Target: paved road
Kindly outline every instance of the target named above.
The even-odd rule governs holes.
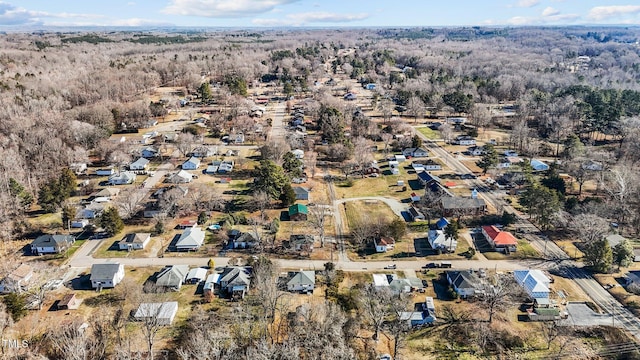
[[[275,141],[284,140],[286,132],[284,119],[285,115],[286,106],[285,102],[277,102],[273,107],[272,125],[271,128],[270,138]]]
[[[497,208],[501,207],[505,210],[517,215],[517,226],[530,231],[525,237],[545,258],[544,264],[539,264],[536,268],[543,266],[559,269],[560,273],[576,282],[585,293],[605,312],[613,315],[612,323],[623,327],[632,333],[635,337],[640,338],[640,320],[636,317],[619,302],[592,277],[589,272],[582,268],[582,264],[573,260],[554,242],[545,237],[539,236],[539,230],[526,218],[509,205],[504,202],[499,195],[492,191],[487,191],[479,193],[488,203]],[[470,170],[451,154],[419,132],[415,133],[427,143],[432,152],[436,154],[453,170],[462,174],[471,174]],[[486,185],[476,179],[465,180],[469,185],[484,189]]]

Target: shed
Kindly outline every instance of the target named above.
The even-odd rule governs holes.
[[[197,284],[202,281],[204,281],[207,275],[207,269],[200,267],[196,268],[194,268],[189,270],[188,274],[186,276],[186,282],[190,284]]]
[[[178,302],[172,301],[173,302],[153,303],[142,303],[140,305],[135,313],[134,318],[138,321],[148,321],[148,320],[157,322],[157,324],[166,326],[171,325],[178,311]]]
[[[75,293],[71,293],[66,295],[58,302],[57,307],[58,310],[73,310],[78,309],[80,304],[82,300],[77,298]]]
[[[309,199],[309,193],[310,193],[309,189],[302,187],[293,187],[296,197],[296,200],[303,200],[308,201]]]
[[[308,207],[302,204],[295,204],[290,206],[288,210],[289,218],[292,221],[306,221],[308,216]]]

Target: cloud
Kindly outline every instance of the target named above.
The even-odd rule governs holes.
[[[129,2],[125,5],[129,6],[133,6],[137,4],[134,2]]]
[[[507,24],[512,25],[528,25],[532,23],[534,19],[521,16],[516,16],[507,20]]]
[[[520,0],[517,4],[518,7],[532,7],[538,5],[540,2],[540,0]]]
[[[133,27],[152,26],[172,26],[175,24],[155,20],[136,18],[132,18],[128,19],[122,19],[111,21],[108,25],[118,26],[122,26],[124,27],[129,26]]]
[[[23,8],[20,8],[8,3],[0,2],[0,25],[36,25],[42,23],[38,12],[30,11]]]
[[[254,19],[251,23],[261,26],[300,26],[312,23],[344,23],[363,20],[369,17],[370,15],[366,13],[352,14],[344,14],[324,12],[308,12],[306,13],[287,14],[285,18],[281,19]]]
[[[542,15],[543,16],[545,17],[557,15],[561,12],[560,11],[552,7],[548,7],[543,10]]]
[[[300,0],[170,0],[170,4],[161,11],[166,14],[220,18],[240,18],[265,13],[273,10],[279,6],[294,3]]]
[[[588,19],[599,21],[600,20],[627,15],[631,15],[640,13],[640,6],[634,5],[614,5],[612,6],[601,6],[593,7],[589,12],[587,16]]]

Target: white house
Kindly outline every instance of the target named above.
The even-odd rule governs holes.
[[[480,146],[473,146],[468,148],[468,151],[471,156],[480,156],[484,154],[484,147]]]
[[[311,270],[309,271],[304,271],[302,270],[293,274],[290,279],[287,283],[287,290],[291,292],[298,292],[309,293],[314,291],[315,285],[315,272]]]
[[[234,165],[232,161],[222,161],[218,169],[218,172],[223,173],[233,172],[233,166]]]
[[[461,145],[465,146],[474,145],[476,144],[476,140],[473,137],[465,135],[460,135],[462,136],[458,136],[454,141],[455,144]]]
[[[185,170],[195,170],[199,168],[201,161],[199,158],[191,156],[193,157],[190,158],[182,164],[182,169]]]
[[[130,184],[136,181],[136,174],[132,172],[128,171],[124,171],[117,174],[111,175],[108,180],[109,185],[121,185]]]
[[[169,302],[157,303],[144,303],[140,304],[134,315],[134,319],[138,321],[145,321],[149,320],[163,326],[168,326],[172,324],[177,313],[178,309],[178,302],[174,301]]]
[[[147,167],[150,161],[144,157],[141,157],[134,162],[129,165],[129,169],[132,170],[146,170]]]
[[[144,249],[149,242],[151,238],[149,233],[130,233],[125,236],[118,244],[120,250],[130,250],[128,251],[135,250]]]
[[[433,250],[437,250],[439,249],[444,252],[454,252],[457,247],[457,241],[452,238],[448,240],[443,230],[430,230],[428,234],[428,240],[430,245]]]
[[[175,245],[177,251],[192,251],[197,250],[203,245],[205,237],[204,231],[199,227],[190,227],[185,230],[181,235]]]
[[[388,251],[393,250],[395,245],[395,241],[393,238],[389,237],[380,237],[375,239],[375,244],[376,252],[381,253]]]
[[[167,180],[169,183],[178,184],[182,184],[189,183],[194,180],[193,179],[193,174],[190,173],[184,170],[180,170],[180,171],[170,176]]]
[[[428,151],[422,148],[407,148],[402,151],[402,152],[405,157],[410,157],[408,156],[415,157],[427,157],[428,155]]]
[[[5,293],[13,292],[16,293],[20,293],[27,290],[27,286],[34,273],[30,265],[25,264],[21,264],[15,269],[6,276],[0,283],[0,292]]]
[[[394,155],[395,162],[396,160],[398,163],[402,163],[402,162],[406,161],[406,159],[405,155]]]
[[[85,163],[71,163],[69,167],[70,169],[71,170],[77,175],[83,174],[87,169],[87,164]]]
[[[106,263],[104,264],[93,264],[91,270],[91,274],[90,278],[91,284],[93,289],[111,288],[115,287],[119,283],[121,282],[125,275],[124,270],[124,265],[117,263]]]
[[[77,216],[81,219],[94,219],[102,215],[103,212],[105,207],[102,203],[93,202],[82,209],[79,215]]]
[[[202,281],[204,281],[207,276],[207,269],[200,267],[196,268],[194,268],[190,269],[186,276],[185,281],[186,279],[186,283],[193,284],[197,284]]]
[[[95,173],[96,173],[97,176],[110,176],[115,174],[115,169],[111,168],[105,168],[103,169],[97,169]]]
[[[53,254],[60,253],[65,251],[75,243],[75,237],[68,235],[54,235],[46,234],[38,237],[30,244],[31,252],[38,255],[47,254]]]
[[[298,159],[303,159],[304,157],[304,151],[300,149],[296,149],[291,151],[291,153]]]
[[[239,133],[232,136],[233,141],[237,144],[241,144],[245,142],[245,138],[244,134],[240,133]]]

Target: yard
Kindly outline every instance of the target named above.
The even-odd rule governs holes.
[[[433,140],[439,139],[441,138],[440,133],[426,126],[417,126],[416,129],[419,132],[423,135],[428,139]]]
[[[540,258],[540,255],[527,240],[518,239],[517,251],[514,252],[509,255],[504,255],[506,254],[500,252],[492,251],[483,252],[483,255],[489,260],[497,260],[520,259],[535,259]]]

